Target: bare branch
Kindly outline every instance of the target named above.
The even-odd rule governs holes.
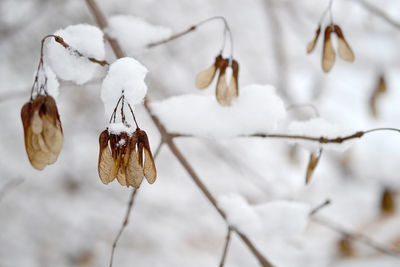
[[[313,209],[311,211],[309,214],[309,216],[313,216],[314,215],[322,209],[327,206],[331,204],[331,201],[328,199],[326,200],[322,203]]]
[[[228,249],[228,247],[230,242],[231,234],[232,231],[231,227],[228,227],[228,231],[227,236],[225,242],[224,250],[222,256],[219,267],[223,267],[225,265],[225,261]]]
[[[148,103],[145,98],[144,105],[154,123],[161,134],[162,138],[168,146],[173,154],[176,158],[182,165],[199,188],[211,203],[216,210],[226,222],[226,216],[224,212],[218,207],[215,199],[206,186],[202,183],[200,179],[192,167],[180,151],[176,146],[171,135],[167,132],[165,128],[156,116],[153,115],[148,105]],[[272,265],[258,250],[248,238],[248,237],[239,231],[240,230],[234,230],[258,260],[262,267],[271,267]],[[91,12],[95,17],[98,24],[102,29],[107,26],[107,22],[105,16],[104,16],[94,0],[86,0]],[[118,59],[124,56],[121,48],[116,40],[112,40],[107,35],[106,38],[110,43],[113,50]]]
[[[316,137],[300,135],[282,134],[278,133],[274,134],[269,134],[259,133],[251,135],[245,135],[235,136],[238,138],[243,137],[247,138],[252,137],[268,138],[287,139],[303,140],[307,141],[316,142],[323,144],[333,143],[340,144],[350,140],[360,138],[367,134],[374,132],[383,131],[389,131],[400,132],[400,129],[394,128],[384,127],[386,128],[376,128],[364,131],[358,131],[353,134],[341,137],[329,138],[321,136],[322,137]],[[190,135],[174,133],[169,134],[174,138],[181,137],[200,137],[198,136]]]
[[[382,10],[364,0],[352,0],[356,2],[357,2],[361,5],[367,10],[376,15],[380,17],[385,21],[392,25],[393,26],[398,29],[400,29],[400,22],[395,21],[394,19],[390,17]]]
[[[382,253],[393,256],[398,257],[400,257],[400,253],[397,251],[386,247],[380,244],[372,239],[361,233],[353,233],[343,228],[337,224],[320,218],[312,217],[313,221],[328,228],[342,235],[348,239],[351,240],[361,243],[374,249]]]
[[[111,255],[110,260],[109,267],[112,267],[115,250],[120,237],[128,224],[130,215],[134,200],[137,190],[135,187],[134,189],[132,189],[131,195],[128,204],[126,214],[121,227],[112,245]]]

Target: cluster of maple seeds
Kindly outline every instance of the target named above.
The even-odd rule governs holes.
[[[136,124],[136,130],[132,132],[132,127],[126,122],[124,111],[124,106],[125,98],[122,90],[122,95],[118,101],[110,120],[110,125],[99,135],[99,150],[98,173],[101,180],[105,185],[116,179],[123,186],[139,188],[144,176],[151,185],[156,181],[156,169],[146,132],[140,129],[137,124],[133,111],[128,102],[128,106],[132,114],[133,119]],[[122,122],[115,124],[116,112],[121,102],[121,107],[120,109]],[[118,130],[110,128],[116,126]]]
[[[345,39],[343,33],[341,29],[338,25],[334,24],[329,24],[331,25],[326,26],[324,34],[324,43],[322,57],[322,68],[324,72],[329,72],[335,63],[336,55],[331,39],[331,34],[334,33],[338,36],[338,53],[340,57],[344,60],[349,62],[353,62],[355,58],[354,54],[351,48]],[[308,44],[307,49],[307,53],[311,53],[315,47],[321,32],[321,26],[319,26],[316,32],[314,39]]]
[[[41,55],[37,71],[31,91],[31,96],[29,101],[24,104],[21,110],[21,116],[24,132],[25,147],[30,163],[35,169],[42,170],[48,165],[55,163],[61,150],[63,142],[63,134],[62,127],[56,103],[53,97],[48,94],[47,89],[47,77],[43,60],[43,49],[44,41],[48,38],[54,38],[56,42],[60,44],[65,48],[73,51],[75,56],[84,57],[79,51],[72,48],[60,37],[55,35],[48,35],[42,39]],[[100,149],[98,167],[99,177],[104,184],[108,184],[116,178],[120,184],[127,187],[131,186],[138,188],[145,177],[150,184],[154,183],[156,179],[156,170],[147,135],[145,131],[141,130],[138,126],[131,106],[127,103],[131,111],[137,127],[134,133],[126,120],[123,112],[125,100],[122,89],[122,94],[112,115],[113,122],[115,125],[116,110],[121,101],[121,117],[122,123],[127,130],[116,133],[110,132],[108,127],[100,135],[99,141]],[[109,63],[97,60],[93,58],[86,58],[91,62],[99,64],[103,66]]]
[[[33,167],[41,171],[46,166],[55,163],[62,148],[63,140],[63,133],[56,103],[53,97],[49,95],[38,95],[34,98],[33,98],[22,107],[21,115],[24,131],[25,148],[30,162]]]
[[[234,98],[238,97],[239,92],[238,87],[238,80],[239,66],[236,60],[233,59],[223,58],[221,54],[216,57],[216,58],[214,63],[207,69],[199,73],[196,80],[196,87],[199,89],[204,89],[208,87],[212,82],[218,70],[219,73],[217,81],[216,92],[216,98],[220,105],[225,106],[230,106]],[[226,71],[228,67],[232,67],[232,76],[228,78],[230,78],[229,85],[227,82]]]

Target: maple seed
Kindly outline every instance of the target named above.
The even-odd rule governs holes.
[[[386,83],[384,78],[382,74],[379,78],[379,80],[375,90],[374,90],[370,99],[370,109],[372,114],[374,118],[378,118],[379,113],[378,115],[377,101],[380,95],[384,94],[387,90]]]
[[[305,183],[308,184],[311,179],[311,177],[317,165],[322,154],[322,148],[317,155],[315,153],[311,153],[309,159],[309,161],[307,169]]]
[[[144,177],[145,177],[150,184],[154,183],[156,179],[156,170],[153,158],[151,152],[147,135],[143,130],[137,129],[131,136],[125,132],[118,134],[109,133],[108,128],[99,135],[99,147],[100,145],[98,168],[99,177],[104,184],[107,184],[111,182],[116,178],[120,184],[127,187],[132,186],[138,189]]]
[[[62,128],[56,104],[54,98],[48,95],[39,95],[34,99],[26,103],[21,110],[21,115],[24,131],[25,148],[30,162],[33,167],[39,170],[43,169],[48,165],[53,164],[57,159],[62,147],[63,141],[63,135]]]
[[[329,72],[333,66],[335,62],[336,54],[332,44],[330,34],[331,36],[332,30],[332,26],[327,26],[325,30],[324,37],[324,43],[322,61],[322,68],[324,72]]]
[[[353,62],[355,59],[354,53],[349,45],[346,41],[344,37],[341,29],[338,25],[334,25],[334,31],[338,37],[338,53],[340,57],[344,60],[351,62]]]
[[[220,105],[225,106],[231,106],[232,100],[238,96],[238,82],[239,66],[236,60],[232,59],[231,65],[232,71],[232,75],[230,78],[229,85],[227,84],[226,77],[226,70],[229,66],[229,59],[225,59],[220,55],[218,55],[215,60],[214,64],[205,70],[201,72],[197,75],[196,82],[196,87],[199,89],[204,89],[210,85],[213,80],[215,76],[217,71],[219,71],[217,82],[216,93],[216,98]]]
[[[307,46],[307,53],[311,53],[314,49],[318,40],[321,30],[321,26],[320,25],[316,31],[315,37]]]

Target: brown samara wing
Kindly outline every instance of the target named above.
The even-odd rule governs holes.
[[[376,119],[378,116],[377,99],[378,99],[380,95],[384,94],[387,90],[386,83],[383,75],[382,74],[379,78],[378,84],[377,85],[371,96],[370,101],[370,109],[372,114]]]
[[[137,151],[138,137],[138,131],[135,131],[135,132],[130,139],[129,152],[129,157],[126,168],[126,172],[127,186],[132,186],[136,188],[139,188],[144,176],[143,169],[142,165],[139,163],[139,159]]]
[[[334,32],[337,34],[338,38],[338,51],[339,57],[340,57],[344,60],[351,62],[353,62],[355,59],[354,53],[349,45],[346,41],[344,37],[341,29],[338,25],[334,25]]]
[[[129,159],[126,169],[126,174],[127,184],[128,186],[132,186],[136,188],[139,188],[140,184],[141,184],[144,177],[143,167],[139,164],[138,154],[137,153],[135,148],[131,149]]]
[[[140,163],[143,167],[143,173],[149,184],[153,184],[155,182],[156,178],[156,169],[153,157],[151,151],[147,135],[145,131],[139,130],[138,134],[139,146],[142,145],[142,149],[144,153],[144,163],[143,160],[139,160]],[[139,149],[139,157],[140,157],[142,153]]]
[[[219,75],[216,88],[216,98],[220,105],[225,106],[229,106],[231,105],[232,97],[231,97],[226,79],[226,70],[229,64],[229,60],[227,59],[223,59],[225,60],[221,63]]]
[[[222,55],[218,55],[215,60],[214,65],[213,63],[210,67],[203,71],[198,74],[196,80],[196,87],[199,89],[204,89],[210,85],[215,76],[216,72],[218,68],[219,63],[222,59]]]
[[[99,139],[99,143],[100,149],[99,154],[98,169],[98,173],[101,180],[104,184],[107,184],[113,181],[115,177],[111,177],[111,172],[114,165],[114,161],[111,154],[108,144],[109,139],[108,130],[105,130],[100,134]]]
[[[238,83],[239,65],[236,60],[232,60],[232,67],[231,65],[232,71],[232,75],[228,88],[228,93],[232,99],[236,98],[239,94]]]
[[[311,177],[317,165],[322,154],[322,148],[317,155],[313,153],[310,154],[309,161],[307,169],[305,183],[308,184],[311,179]]]
[[[336,53],[335,53],[330,36],[332,31],[332,26],[330,25],[326,27],[324,37],[324,43],[322,61],[322,68],[324,72],[329,72],[333,66],[335,62]]]
[[[308,43],[307,48],[307,53],[311,53],[314,49],[316,45],[318,39],[321,31],[321,27],[320,25],[316,31],[316,33],[314,39]]]

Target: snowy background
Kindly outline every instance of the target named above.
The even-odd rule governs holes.
[[[311,55],[306,54],[307,43],[313,38],[319,19],[329,2],[308,0],[288,1],[267,0],[261,1],[159,1],[101,0],[98,4],[111,19],[109,34],[121,39],[125,51],[145,65],[149,72],[146,77],[149,98],[155,111],[159,113],[169,130],[202,136],[176,139],[176,143],[227,213],[229,221],[248,235],[266,257],[277,266],[400,266],[400,257],[384,254],[358,243],[353,243],[353,257],[344,257],[337,244],[344,236],[318,223],[316,219],[330,222],[354,233],[363,233],[382,245],[400,252],[400,208],[390,216],[381,214],[380,203],[384,189],[390,189],[399,205],[400,176],[400,134],[392,132],[376,132],[343,146],[330,146],[325,149],[309,185],[304,183],[309,153],[318,147],[275,139],[249,138],[231,138],[237,134],[249,134],[254,121],[263,121],[264,132],[277,132],[333,136],[384,126],[400,128],[400,76],[399,25],[394,26],[368,10],[356,0],[336,0],[333,4],[333,19],[341,28],[356,57],[355,63],[348,63],[338,58],[331,72],[325,75],[321,68],[322,40]],[[40,40],[46,35],[73,24],[95,24],[83,0],[58,1],[35,0],[1,0],[0,5],[0,152],[0,267],[85,266],[108,266],[111,245],[123,219],[130,191],[116,182],[103,186],[97,174],[98,136],[108,123],[100,96],[102,80],[107,71],[98,67],[93,79],[81,85],[61,80],[57,102],[64,132],[64,145],[56,163],[38,172],[30,166],[24,147],[20,109],[28,99],[40,53]],[[120,240],[115,256],[114,266],[217,266],[221,257],[226,233],[225,223],[170,152],[167,147],[163,147],[156,161],[158,176],[153,186],[144,182],[136,197],[130,223]],[[122,21],[120,15],[137,16],[159,27],[153,32],[147,30],[149,40],[181,31],[208,17],[222,15],[228,20],[234,39],[234,57],[240,64],[239,86],[244,98],[226,111],[215,104],[215,83],[203,91],[195,89],[195,75],[211,65],[221,46],[223,27],[220,21],[211,22],[186,36],[167,44],[144,51],[140,48],[146,43],[141,34],[140,27],[117,27]],[[258,266],[257,260],[234,234],[227,256],[226,266]],[[160,136],[143,107],[139,105],[134,109],[140,125],[148,133],[153,153],[160,142]],[[372,117],[369,102],[381,74],[385,77],[388,91],[377,99],[378,118]],[[400,3],[394,0],[370,1],[400,24]],[[333,202],[312,218],[308,216],[309,211],[329,198]],[[252,106],[250,89],[265,88]],[[308,106],[286,109],[282,108],[313,103],[322,119],[315,119],[315,112]],[[111,62],[116,59],[107,43],[104,57]],[[133,18],[122,22],[141,24],[141,19]]]

